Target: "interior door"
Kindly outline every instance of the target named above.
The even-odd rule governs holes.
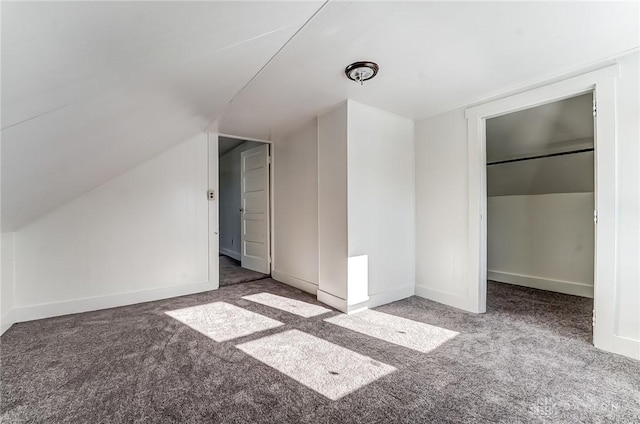
[[[270,259],[269,251],[270,245],[269,222],[269,145],[265,143],[258,147],[241,152],[241,257],[242,267],[270,275]]]

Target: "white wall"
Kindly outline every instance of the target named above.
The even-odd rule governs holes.
[[[415,155],[416,183],[416,294],[450,305],[463,308],[468,286],[466,275],[468,225],[467,210],[467,125],[463,110],[459,109],[433,118],[416,123]]]
[[[4,333],[14,322],[13,311],[14,287],[14,233],[3,233],[1,236],[1,261],[0,300],[0,334]]]
[[[210,287],[208,280],[208,202],[206,198],[208,184],[207,135],[201,134],[169,150],[22,228],[15,235],[15,311],[17,321],[114,306],[201,291]]]
[[[342,105],[318,118],[318,204],[319,296],[324,293],[346,302],[347,296],[348,254],[348,187],[347,172],[348,163],[347,150],[347,101]]]
[[[413,295],[415,280],[415,256],[414,235],[415,231],[414,136],[414,124],[412,120],[349,100],[348,105],[348,254],[350,258],[364,255],[368,256],[368,294],[371,299],[382,298],[400,298]]]
[[[555,193],[553,194],[489,197],[487,201],[487,259],[488,279],[581,296],[593,297],[594,254],[593,193]]]
[[[392,114],[349,100],[321,117],[318,122],[319,240],[319,284],[318,299],[346,312],[379,305],[414,295],[414,189],[413,155],[414,149],[414,125],[412,120]]]
[[[470,306],[461,301],[463,294],[477,281],[466,275],[468,238],[468,204],[467,122],[464,117],[464,109],[459,109],[421,121],[416,124],[416,238],[417,272],[416,293],[444,303],[464,308]],[[617,81],[616,114],[616,154],[618,163],[617,190],[618,213],[617,222],[617,266],[611,284],[616,284],[617,298],[615,306],[617,335],[640,342],[640,267],[638,259],[640,255],[640,175],[638,170],[640,130],[638,121],[639,87],[638,52],[618,60],[621,66],[621,76]],[[640,347],[636,356],[640,357]]]
[[[273,144],[274,152],[274,245],[272,274],[275,279],[307,291],[315,295],[318,286],[318,121],[314,120],[299,131]]]
[[[251,141],[247,141],[228,152],[219,158],[219,240],[221,253],[225,254],[239,260],[241,255],[240,247],[241,243],[241,214],[239,210],[241,207],[241,153],[249,149],[262,145],[263,143]]]

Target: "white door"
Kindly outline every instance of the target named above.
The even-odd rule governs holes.
[[[269,145],[265,143],[261,146],[241,152],[241,257],[242,267],[266,274],[270,273],[269,247],[270,247],[269,224]]]

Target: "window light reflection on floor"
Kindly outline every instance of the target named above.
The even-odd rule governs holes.
[[[166,312],[166,314],[210,338],[217,342],[227,341],[284,325],[284,324],[278,321],[225,302],[216,302]]]
[[[396,370],[393,366],[388,365],[348,349],[298,330],[289,330],[235,346],[240,350],[309,388],[332,400],[336,400]]]
[[[454,331],[373,310],[366,310],[352,315],[339,315],[323,320],[326,322],[388,342],[421,352],[426,353],[436,348],[460,334]]]

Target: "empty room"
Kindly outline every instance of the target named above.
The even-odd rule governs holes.
[[[268,1],[1,2],[0,279],[0,422],[18,423],[640,423],[640,2],[472,2]]]

